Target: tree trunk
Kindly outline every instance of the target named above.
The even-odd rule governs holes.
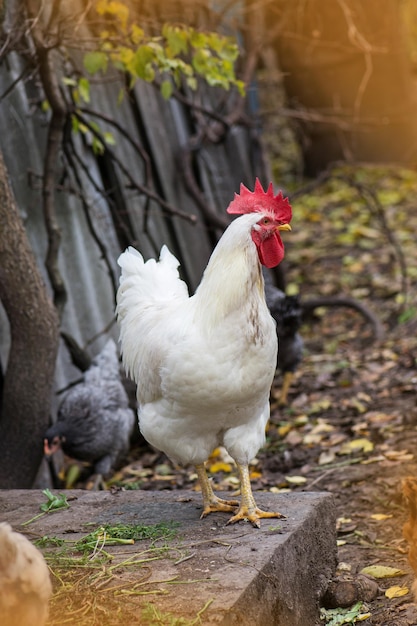
[[[5,376],[0,416],[0,488],[31,488],[42,457],[42,445],[43,435],[48,425],[52,390],[59,337],[58,318],[38,268],[13,196],[3,158],[0,152],[0,297],[10,323],[11,345]]]
[[[411,164],[417,153],[417,127],[412,76],[398,0],[298,0],[273,2],[268,7],[270,22],[274,24],[280,19],[281,28],[277,40],[277,48],[289,102],[298,116],[302,139],[306,174],[315,175],[333,161],[342,160]]]

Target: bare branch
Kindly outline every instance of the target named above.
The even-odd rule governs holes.
[[[78,107],[78,110],[86,114],[101,120],[116,128],[119,133],[128,141],[143,160],[145,167],[145,178],[149,187],[149,181],[152,181],[151,162],[149,155],[144,149],[132,136],[126,129],[113,118],[98,111],[93,110],[86,107]]]
[[[186,213],[174,207],[150,188],[135,181],[130,172],[118,158],[114,152],[107,144],[106,146],[106,152],[118,166],[128,180],[131,188],[135,189],[142,194],[158,203],[164,211],[172,216],[176,216],[186,220],[194,224],[197,220],[197,216]],[[78,111],[74,111],[74,115],[80,120],[97,139],[105,145],[105,141],[102,135],[90,124],[86,118],[81,115]]]
[[[84,194],[80,192],[80,197],[89,231],[92,237],[99,249],[103,260],[107,268],[107,272],[112,285],[113,292],[115,295],[117,288],[116,281],[113,273],[111,264],[107,256],[106,248],[99,236],[95,228],[95,226],[90,213],[90,208]],[[67,146],[64,146],[65,154],[69,163],[78,186],[81,191],[83,188],[82,183],[75,163],[71,153]]]

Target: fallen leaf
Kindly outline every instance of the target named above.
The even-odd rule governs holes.
[[[303,440],[302,436],[296,431],[295,430],[291,430],[285,438],[284,440],[288,445],[293,446],[299,445]]]
[[[405,461],[412,460],[413,458],[413,454],[408,453],[407,449],[403,451],[387,450],[388,451],[384,452],[384,456],[389,460],[400,461]]]
[[[334,462],[335,458],[335,454],[333,451],[329,450],[321,453],[318,460],[318,464],[321,465],[325,465]]]
[[[337,566],[337,570],[340,572],[351,572],[352,568],[351,564],[344,562],[339,562],[339,564]]]
[[[286,476],[286,481],[290,483],[291,484],[299,485],[304,484],[308,481],[307,480],[304,476]]]
[[[409,589],[407,587],[403,587],[395,585],[396,586],[389,587],[385,592],[385,596],[391,599],[392,598],[397,598],[408,594],[409,593]]]
[[[314,435],[324,433],[331,432],[335,430],[334,426],[322,419],[318,419],[317,423],[312,429],[310,433]]]
[[[318,445],[322,442],[323,436],[319,434],[308,433],[309,434],[305,435],[302,439],[302,442],[306,445]]]
[[[371,519],[373,519],[377,521],[382,521],[393,517],[393,515],[389,514],[390,515],[381,513],[379,514],[373,514],[371,515]]]
[[[321,400],[313,403],[310,408],[309,413],[310,414],[317,413],[328,410],[332,405],[332,401],[330,399],[324,398]]]
[[[339,452],[339,454],[343,455],[350,454],[355,451],[371,452],[374,448],[374,444],[369,440],[365,438],[355,439],[350,441],[343,444]]]
[[[288,488],[271,487],[269,490],[272,493],[289,493],[291,490]]]
[[[344,624],[351,624],[368,619],[372,615],[369,613],[361,613],[363,603],[359,602],[349,608],[321,609],[320,614],[321,619],[326,621],[327,626],[340,626]]]
[[[295,426],[303,426],[307,424],[309,420],[308,421],[308,416],[305,414],[300,414],[294,418],[293,422]]]
[[[406,575],[406,572],[400,569],[388,566],[372,565],[373,566],[368,566],[362,569],[360,573],[365,574],[377,579],[388,578]]]
[[[352,519],[351,518],[339,517],[336,521],[337,526],[344,524],[351,523],[352,521]]]
[[[286,423],[279,426],[278,425],[277,431],[280,437],[284,437],[292,430],[292,426],[290,423]]]
[[[224,472],[229,473],[233,470],[231,464],[222,462],[223,461],[218,461],[209,466],[209,470],[211,473]]]
[[[367,406],[357,398],[352,398],[350,402],[350,406],[354,408],[358,411],[359,414],[365,413]]]
[[[386,460],[385,456],[379,455],[378,456],[370,457],[361,461],[361,464],[369,464],[384,461]]]
[[[376,425],[379,424],[383,424],[393,420],[395,417],[394,415],[376,411],[370,411],[366,413],[364,417],[371,423]]]

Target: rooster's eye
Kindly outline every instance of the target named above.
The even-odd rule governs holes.
[[[264,218],[263,218],[262,222],[264,225],[268,225],[270,223],[270,219],[266,217]]]

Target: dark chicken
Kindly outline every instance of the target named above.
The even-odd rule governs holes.
[[[304,342],[299,332],[302,321],[302,310],[298,296],[288,296],[282,291],[274,285],[271,275],[268,271],[263,270],[265,285],[265,299],[270,312],[276,323],[276,327],[278,339],[278,346],[277,367],[282,373],[283,377],[283,381],[278,400],[280,406],[286,406],[289,389],[296,371],[303,357]]]
[[[263,269],[265,288],[265,299],[270,312],[276,323],[276,328],[278,339],[278,349],[277,366],[283,375],[283,382],[278,400],[280,406],[286,406],[289,389],[295,373],[303,358],[304,346],[304,341],[299,331],[302,325],[312,318],[315,310],[321,308],[347,308],[358,312],[371,326],[374,341],[380,341],[384,335],[384,330],[377,316],[372,313],[364,304],[352,298],[345,296],[321,296],[302,301],[299,296],[289,296],[276,286],[269,271]]]
[[[69,389],[66,393],[59,408],[57,422],[50,427],[45,434],[44,449],[46,455],[50,457],[60,446],[69,457],[82,461],[87,461],[93,465],[96,478],[95,485],[97,486],[102,478],[107,479],[128,450],[130,439],[136,419],[134,413],[129,407],[128,397],[121,380],[120,366],[115,341],[109,340],[99,355],[94,359],[91,366],[84,374],[82,382]]]

